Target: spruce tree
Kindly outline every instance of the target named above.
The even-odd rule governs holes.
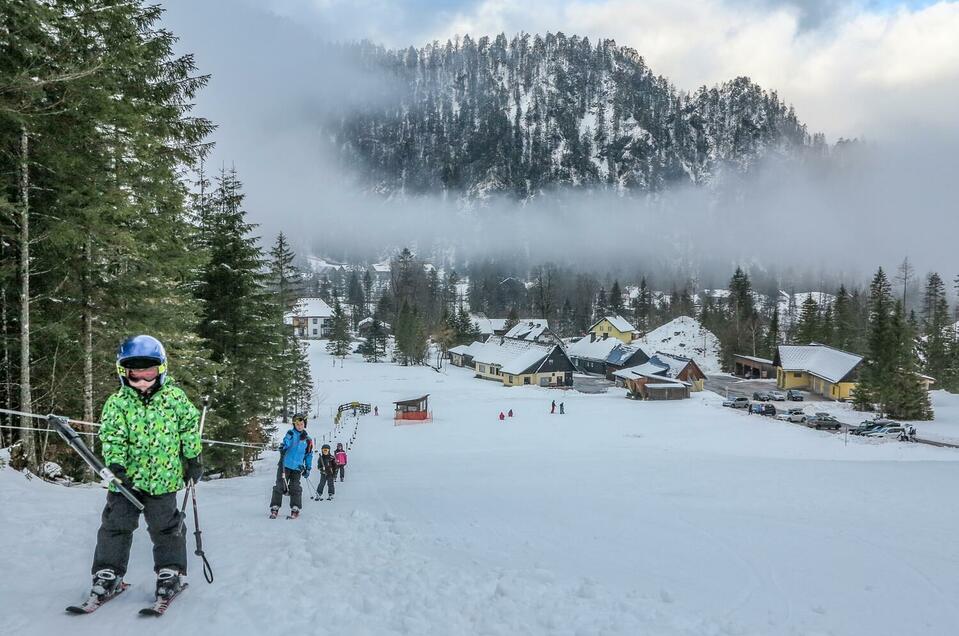
[[[618,280],[615,279],[609,293],[609,301],[608,303],[610,312],[617,315],[621,315],[623,312],[623,308],[622,291]]]
[[[386,356],[386,342],[387,338],[386,333],[381,322],[376,314],[374,314],[367,335],[367,341],[360,347],[360,352],[364,357],[366,361],[374,363],[378,362]]]
[[[854,395],[854,403],[859,410],[869,410],[876,404],[886,403],[886,395],[890,387],[897,360],[897,349],[891,329],[892,300],[890,283],[881,266],[874,277],[870,286],[868,335],[866,341],[866,356]]]
[[[764,351],[763,352],[768,359],[774,359],[780,342],[779,315],[778,306],[774,306],[769,325],[766,331]]]
[[[941,277],[936,273],[931,273],[928,277],[922,305],[922,333],[924,337],[922,343],[922,351],[924,355],[924,373],[933,377],[943,386],[943,382],[947,380],[949,364],[950,333],[949,326],[949,310],[946,298],[945,285]]]
[[[235,169],[221,171],[214,195],[208,237],[210,248],[209,260],[203,268],[196,292],[204,307],[199,332],[214,361],[221,367],[214,390],[217,419],[208,422],[211,437],[229,441],[263,441],[264,437],[258,418],[275,412],[288,381],[284,367],[284,346],[286,342],[281,310],[267,289],[268,264],[253,233],[254,226],[245,220],[242,187]],[[232,447],[214,447],[208,453],[210,470],[235,475],[249,465],[243,449]]]
[[[333,295],[333,314],[331,318],[331,325],[329,333],[329,340],[326,347],[328,352],[335,357],[344,357],[350,353],[350,346],[351,342],[349,326],[349,319],[346,315],[339,300],[338,296]]]
[[[893,349],[892,367],[889,372],[890,379],[888,389],[882,392],[883,399],[882,403],[883,411],[893,418],[909,420],[925,420],[932,419],[932,409],[928,394],[919,377],[917,359],[915,353],[915,331],[905,318],[902,302],[897,299],[894,303],[892,314],[890,318],[890,343]]]

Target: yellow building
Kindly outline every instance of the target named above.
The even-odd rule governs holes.
[[[617,315],[604,317],[589,328],[588,332],[595,335],[597,340],[611,337],[616,338],[625,343],[630,344],[637,336],[636,329],[631,323],[621,316]]]
[[[864,359],[860,356],[827,346],[813,343],[809,345],[782,345],[778,347],[773,362],[776,368],[777,387],[784,390],[795,389],[805,389],[828,399],[844,401],[850,399],[857,383],[859,369]]]

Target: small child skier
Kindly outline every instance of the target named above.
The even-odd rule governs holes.
[[[301,474],[305,479],[309,477],[312,463],[313,445],[313,440],[306,432],[306,417],[302,414],[296,414],[293,419],[293,427],[286,433],[280,447],[280,460],[278,466],[276,482],[273,489],[270,507],[270,518],[275,520],[282,504],[283,494],[289,494],[291,510],[290,518],[297,518],[302,507],[302,487],[300,483]]]
[[[343,482],[345,478],[345,467],[347,463],[347,454],[344,449],[342,443],[337,443],[336,449],[334,455],[338,470],[340,481]]]
[[[321,448],[321,454],[318,458],[317,463],[318,470],[320,471],[320,480],[316,497],[317,501],[323,500],[323,496],[324,487],[328,487],[328,495],[327,500],[332,500],[335,493],[335,480],[337,469],[336,459],[331,453],[331,448],[328,444],[324,444]]]

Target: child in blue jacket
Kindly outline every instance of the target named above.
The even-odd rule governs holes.
[[[278,466],[276,483],[273,488],[270,509],[270,518],[276,518],[285,493],[290,495],[291,513],[290,517],[296,518],[302,506],[302,488],[300,482],[301,476],[308,478],[311,470],[313,449],[313,440],[306,432],[306,415],[298,414],[293,417],[293,428],[288,431],[284,437],[280,447],[280,458]]]

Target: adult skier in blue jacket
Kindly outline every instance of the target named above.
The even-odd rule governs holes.
[[[277,478],[272,493],[270,518],[276,518],[281,505],[284,494],[289,494],[290,498],[291,512],[290,517],[296,518],[302,506],[302,488],[300,482],[301,475],[308,479],[312,464],[313,440],[306,432],[306,415],[298,414],[293,417],[293,427],[285,435],[280,447],[280,457],[277,473]]]

